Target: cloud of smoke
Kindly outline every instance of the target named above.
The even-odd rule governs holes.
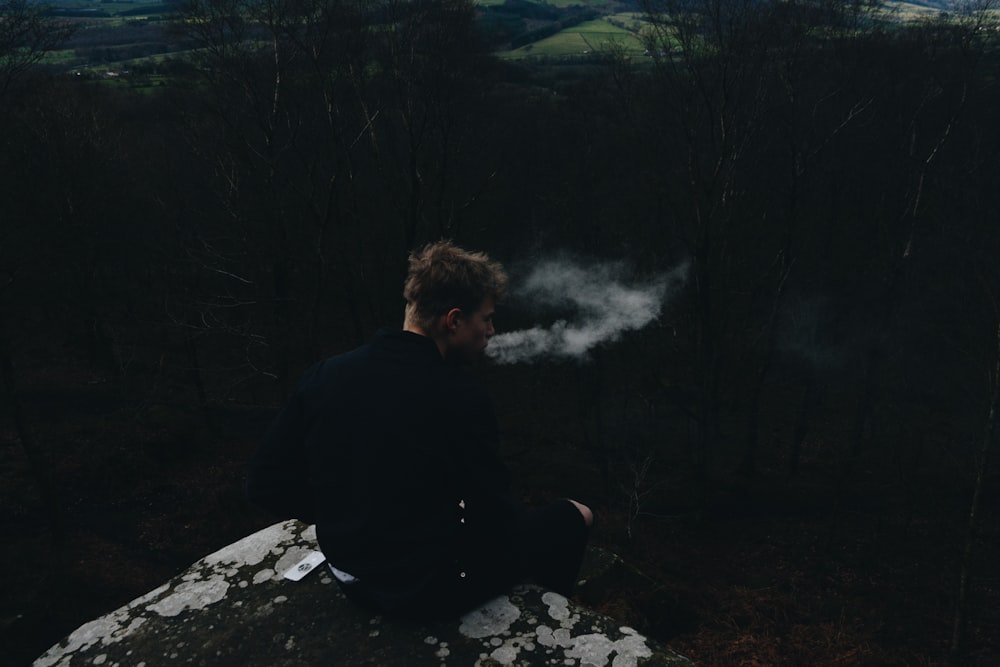
[[[517,301],[537,308],[569,313],[568,317],[550,325],[498,334],[491,339],[486,353],[497,363],[506,364],[534,362],[544,358],[561,359],[574,358],[583,360],[591,349],[601,344],[618,340],[624,332],[643,328],[658,317],[664,305],[680,288],[687,276],[688,264],[684,264],[669,272],[641,282],[626,282],[626,267],[619,263],[585,265],[566,259],[550,259],[537,264],[516,292]]]

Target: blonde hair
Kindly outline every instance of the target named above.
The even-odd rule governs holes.
[[[430,328],[434,319],[454,308],[470,313],[478,309],[486,298],[493,297],[498,304],[506,300],[508,279],[501,264],[490,259],[485,253],[467,251],[446,240],[427,245],[410,254],[408,275],[405,281],[403,295],[407,303],[407,311],[413,313],[417,322],[423,327]]]

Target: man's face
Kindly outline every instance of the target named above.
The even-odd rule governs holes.
[[[491,297],[487,297],[476,311],[470,312],[461,312],[455,319],[455,328],[450,341],[448,356],[464,362],[471,362],[477,360],[483,355],[489,340],[495,333],[493,321],[495,310],[495,300]]]

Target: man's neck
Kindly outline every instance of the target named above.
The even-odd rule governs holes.
[[[403,326],[403,330],[412,333],[430,338],[436,345],[442,358],[446,358],[446,354],[447,348],[442,337],[435,336],[418,323],[414,318],[407,314],[404,320]]]

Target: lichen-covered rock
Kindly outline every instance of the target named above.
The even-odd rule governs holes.
[[[636,665],[691,666],[689,660],[655,645],[630,628],[617,626],[611,619],[579,607],[558,594],[529,586],[520,587],[449,623],[420,624],[391,621],[367,614],[346,600],[325,567],[295,582],[282,575],[317,548],[314,528],[290,521],[273,525],[202,559],[169,583],[96,620],[82,626],[35,661],[35,667],[82,665],[156,666],[161,665],[435,665],[585,665],[621,667]]]

